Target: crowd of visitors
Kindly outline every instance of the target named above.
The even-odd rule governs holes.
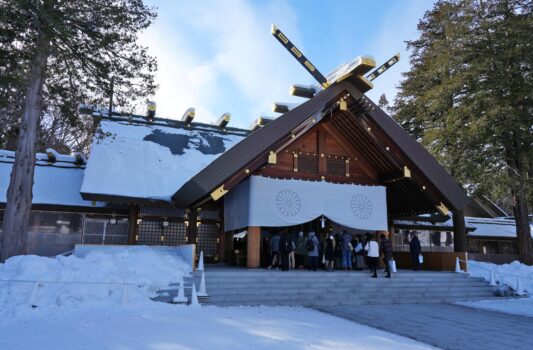
[[[298,234],[290,233],[286,228],[272,233],[268,241],[271,254],[268,269],[276,268],[286,271],[298,268],[301,269],[305,268],[314,271],[321,267],[328,271],[336,269],[349,270],[360,270],[369,269],[373,278],[377,277],[380,259],[382,259],[385,269],[385,278],[391,278],[391,268],[393,256],[393,245],[386,235],[382,234],[379,238],[373,233],[355,235],[344,230],[336,234],[331,233],[320,239],[315,232],[311,231],[306,235],[301,230]],[[415,234],[411,244],[411,254],[413,262],[413,269],[418,270],[420,266],[419,256],[420,252],[420,243]]]

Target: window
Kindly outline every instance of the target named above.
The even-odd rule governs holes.
[[[218,237],[219,229],[218,225],[209,223],[202,223],[198,226],[197,239],[197,254],[198,256],[202,250],[205,257],[216,257],[218,250]]]
[[[309,173],[318,173],[318,157],[310,155],[300,155],[298,158],[297,162],[298,166],[297,165],[298,172]]]
[[[426,230],[415,230],[399,229],[395,230],[394,241],[394,251],[403,252],[409,252],[409,245],[412,233],[416,233],[421,243],[422,252],[453,252],[454,249],[453,232],[434,231]]]
[[[29,233],[49,233],[78,234],[81,232],[82,220],[82,214],[76,213],[48,212],[38,211],[32,211],[30,218]]]
[[[327,161],[327,173],[330,175],[342,176],[346,176],[346,161],[343,159],[328,158]]]

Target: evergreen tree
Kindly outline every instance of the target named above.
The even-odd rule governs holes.
[[[153,74],[156,68],[155,60],[148,55],[145,48],[137,44],[138,33],[150,25],[155,18],[154,10],[145,6],[141,0],[0,0],[0,111],[5,127],[0,134],[0,141],[17,139],[16,156],[11,175],[4,221],[4,231],[0,254],[0,262],[13,255],[24,253],[31,205],[35,155],[40,125],[42,138],[64,142],[63,133],[71,128],[83,131],[88,127],[87,120],[78,118],[79,103],[102,104],[113,89],[114,103],[119,106],[128,106],[138,98],[143,98],[153,93],[155,88]]]
[[[528,199],[531,195],[531,174],[533,135],[532,124],[533,98],[533,77],[531,73],[533,54],[531,39],[533,24],[532,2],[524,0],[466,0],[462,1],[438,1],[432,10],[427,12],[419,24],[420,38],[407,43],[411,52],[411,71],[405,74],[395,105],[396,119],[445,165],[455,178],[465,184],[470,193],[488,194],[494,196],[511,195],[513,199],[513,211],[515,216],[521,261],[531,263],[531,240],[528,219]]]
[[[391,110],[388,99],[387,99],[385,94],[382,94],[379,99],[378,102],[378,106],[382,109],[389,113],[391,112]]]

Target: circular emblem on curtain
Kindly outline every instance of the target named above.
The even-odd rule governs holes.
[[[367,219],[371,216],[373,212],[373,208],[372,203],[369,198],[363,195],[359,194],[352,195],[351,204],[351,209],[355,217],[362,219]]]
[[[280,213],[286,216],[291,217],[297,215],[301,208],[301,202],[300,198],[297,193],[291,190],[286,189],[279,192],[276,197],[276,205]]]

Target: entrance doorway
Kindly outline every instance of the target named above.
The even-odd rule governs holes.
[[[324,217],[320,217],[316,219],[303,224],[285,227],[261,227],[260,267],[265,268],[271,266],[277,268],[276,263],[279,263],[281,257],[273,258],[276,254],[275,246],[279,240],[275,236],[280,235],[282,231],[286,230],[290,238],[294,243],[296,268],[305,268],[309,265],[307,249],[305,245],[309,232],[315,232],[319,242],[319,251],[318,262],[319,268],[323,268],[324,264],[326,240],[327,236],[332,236],[335,241],[335,261],[334,268],[342,266],[342,254],[339,250],[342,245],[341,236],[344,231],[351,235],[352,239],[351,243],[354,249],[358,242],[366,238],[366,234],[376,235],[378,231],[361,230],[347,227],[336,223]]]

